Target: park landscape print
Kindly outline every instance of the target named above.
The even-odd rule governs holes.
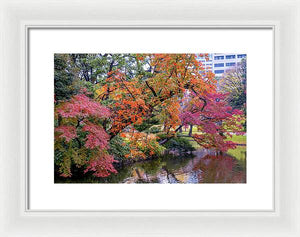
[[[240,53],[154,54],[123,54],[54,54],[54,183],[100,183],[149,184],[153,183],[166,184],[236,183],[246,183],[246,111],[247,59],[246,54]]]

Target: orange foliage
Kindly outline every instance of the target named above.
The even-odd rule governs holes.
[[[158,107],[165,112],[165,126],[168,127],[168,130],[173,129],[180,124],[179,114],[180,110],[179,100],[187,90],[192,89],[201,95],[215,91],[215,81],[212,73],[204,73],[201,63],[196,59],[197,55],[193,54],[138,54],[136,57],[138,61],[148,60],[150,67],[151,75],[146,78],[137,77],[132,79],[128,79],[123,71],[117,70],[109,72],[105,87],[98,92],[99,98],[109,98],[115,101],[110,107],[112,114],[112,119],[113,123],[110,132],[112,134],[118,134],[126,127],[131,124],[141,124],[144,120],[153,116],[153,112]]]

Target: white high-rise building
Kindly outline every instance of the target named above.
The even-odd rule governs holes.
[[[214,73],[217,78],[222,77],[223,73],[229,70],[236,69],[240,64],[243,58],[246,58],[246,54],[226,53],[228,54],[215,53],[211,53],[213,54],[209,54],[208,58],[209,60],[203,57],[199,57],[199,61],[201,61],[205,71],[210,71]]]

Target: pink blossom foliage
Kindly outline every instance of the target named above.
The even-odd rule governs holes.
[[[100,126],[90,123],[88,123],[88,124],[84,126],[82,130],[88,132],[88,134],[86,137],[85,147],[92,149],[95,148],[103,149],[107,148],[108,144],[109,136],[104,129]]]
[[[55,132],[56,132],[60,133],[59,138],[66,138],[64,139],[68,142],[72,140],[73,138],[77,137],[76,130],[77,129],[73,126],[62,125],[60,126],[56,128],[55,127]]]
[[[195,99],[188,105],[186,105],[180,115],[180,118],[184,126],[190,124],[198,126],[203,133],[201,134],[196,134],[192,137],[203,147],[208,149],[213,148],[217,150],[225,152],[229,149],[234,149],[236,146],[236,144],[230,141],[226,141],[227,137],[231,137],[233,133],[238,134],[242,134],[242,125],[238,122],[241,122],[243,112],[239,110],[234,110],[227,104],[226,99],[227,94],[217,93],[211,93],[202,98],[197,100],[197,95],[191,94]]]
[[[105,107],[101,105],[101,104],[91,100],[90,98],[83,94],[79,94],[74,96],[71,100],[58,109],[57,108],[57,113],[63,117],[65,118],[80,117],[84,118],[87,117],[91,116],[101,118],[108,118],[110,115],[110,110]]]
[[[212,93],[208,94],[202,100],[194,101],[193,104],[186,109],[182,111],[180,115],[181,121],[182,119],[183,124],[187,124],[202,125],[207,122],[211,120],[215,121],[217,120],[221,120],[233,115],[233,111],[231,107],[227,105],[227,103],[225,100],[227,94],[217,93]],[[203,102],[204,99],[206,103]],[[237,111],[234,112],[238,113]],[[192,95],[195,96],[197,95]]]
[[[226,141],[225,138],[227,138],[217,133],[214,134],[194,134],[193,137],[198,144],[207,149],[215,148],[216,150],[220,151],[225,152],[229,149],[235,149],[237,144],[231,141]]]
[[[97,158],[90,161],[88,166],[87,167],[84,172],[93,171],[94,171],[94,173],[93,175],[97,177],[106,177],[110,175],[112,173],[117,173],[117,170],[114,168],[113,163],[113,162],[117,162],[112,155],[106,154],[100,154]]]

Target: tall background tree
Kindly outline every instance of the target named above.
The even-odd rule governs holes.
[[[246,99],[246,90],[247,72],[247,68],[246,61],[247,60],[243,59],[237,69],[234,69],[225,73],[222,78],[221,78],[219,83],[220,91],[227,93],[228,93],[227,100],[231,106],[235,109],[241,109],[245,111]]]

